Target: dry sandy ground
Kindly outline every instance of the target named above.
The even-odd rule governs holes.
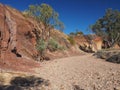
[[[38,76],[42,77],[42,78],[50,80],[51,85],[45,90],[120,90],[120,64],[116,64],[107,62],[103,60],[95,58],[92,54],[86,54],[84,55],[71,57],[59,59],[54,60],[45,62],[42,63],[42,67],[35,70],[37,71]],[[74,88],[74,86],[77,86],[81,88],[81,89]]]

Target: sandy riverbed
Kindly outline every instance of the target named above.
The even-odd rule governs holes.
[[[50,80],[51,85],[46,89],[51,90],[78,90],[78,89],[74,87],[77,86],[82,89],[85,90],[120,90],[120,65],[104,61],[105,60],[98,59],[90,54],[85,54],[85,55],[70,57],[59,59],[54,60],[45,62],[44,61],[41,65],[43,66],[40,68],[36,69],[36,71],[39,77]]]

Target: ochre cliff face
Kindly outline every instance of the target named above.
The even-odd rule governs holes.
[[[0,4],[0,46],[1,56],[0,58],[3,59],[13,59],[17,57],[26,58],[28,59],[28,57],[32,59],[33,56],[38,54],[37,53],[37,52],[35,48],[36,40],[36,36],[34,32],[35,28],[34,29],[34,24],[28,19],[23,16],[20,12],[7,6]]]
[[[99,50],[103,49],[102,48],[103,41],[101,37],[96,37],[91,41],[93,42],[92,46],[92,50],[96,52]]]
[[[74,38],[76,42],[80,47],[80,48],[84,49],[84,50],[89,52],[89,50],[94,51],[92,52],[97,52],[97,51],[102,49],[102,45],[103,41],[102,38],[101,38],[97,36],[96,36],[89,38],[86,36],[75,36]]]

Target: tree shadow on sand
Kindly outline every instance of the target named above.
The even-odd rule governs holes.
[[[40,88],[43,86],[49,86],[50,83],[49,80],[46,80],[42,78],[31,76],[27,77],[17,77],[13,78],[10,82],[11,85],[0,85],[0,90],[42,90]]]

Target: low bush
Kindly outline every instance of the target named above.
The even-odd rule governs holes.
[[[36,49],[37,47],[37,50],[41,53],[39,54],[43,54],[46,48],[46,44],[44,40],[43,39],[39,39],[37,42]]]
[[[55,39],[50,39],[48,42],[48,46],[47,46],[50,51],[63,50],[64,50],[64,47],[60,45],[59,44]]]

